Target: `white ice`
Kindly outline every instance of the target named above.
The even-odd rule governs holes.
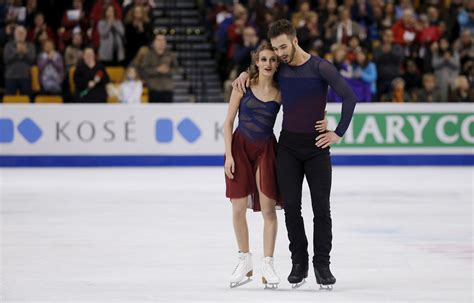
[[[283,282],[277,291],[264,290],[260,280],[260,259],[262,255],[262,214],[249,212],[248,221],[251,233],[251,250],[254,254],[254,281],[237,289],[229,289],[227,278],[235,265],[237,249],[231,223],[231,206],[224,196],[223,170],[219,168],[1,169],[1,285],[0,302],[286,302],[473,302],[473,169],[449,167],[368,168],[360,167],[334,167],[332,196],[333,234],[332,269],[338,281],[333,292],[319,292],[311,269],[307,284],[293,291],[286,280],[291,265],[283,211],[278,211],[279,227],[275,256],[275,267]],[[304,188],[303,207],[306,229],[311,244],[312,230],[312,217],[308,188]]]

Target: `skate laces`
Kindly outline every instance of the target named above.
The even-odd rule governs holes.
[[[244,253],[240,254],[239,254],[238,258],[238,262],[234,269],[232,274],[234,274],[237,270],[238,268],[243,267],[245,262],[246,256],[246,254],[242,254]]]
[[[273,276],[277,276],[277,275],[274,268],[273,263],[273,258],[265,257],[264,259],[264,263],[266,271],[273,275]]]

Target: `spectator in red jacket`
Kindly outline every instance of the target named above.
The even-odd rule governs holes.
[[[78,27],[82,33],[86,33],[90,25],[89,20],[83,8],[83,0],[74,0],[72,8],[64,12],[61,23],[61,26],[58,30],[58,35],[59,39],[58,42],[58,46],[61,51],[64,51],[66,47],[72,43],[73,32]]]
[[[422,29],[419,36],[419,42],[424,45],[429,45],[433,42],[438,41],[442,37],[442,33],[439,24],[439,14],[438,10],[434,7],[430,7],[428,10],[428,16],[420,16]]]
[[[399,20],[393,25],[392,29],[394,36],[394,43],[404,46],[413,44],[417,41],[418,31],[416,22],[413,10],[409,9],[405,9],[403,12],[403,16],[401,20]]]
[[[37,52],[42,51],[42,44],[47,40],[56,41],[56,37],[51,27],[47,25],[45,21],[44,14],[39,12],[35,15],[34,22],[34,27],[30,28],[28,32],[27,38],[29,42],[35,44]]]

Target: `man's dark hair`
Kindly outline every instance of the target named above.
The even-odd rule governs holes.
[[[267,35],[267,39],[272,39],[277,37],[283,34],[285,34],[291,39],[295,37],[296,37],[296,31],[295,29],[289,20],[283,19],[279,19],[281,20],[276,21],[271,24],[270,25]]]
[[[91,49],[94,53],[95,55],[96,51],[96,50],[92,44],[88,44],[84,46],[82,50],[85,51],[87,49]]]

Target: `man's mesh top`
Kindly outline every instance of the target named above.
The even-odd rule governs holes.
[[[332,87],[337,94],[343,99],[341,117],[335,132],[338,136],[342,137],[349,126],[354,110],[357,99],[356,96],[345,80],[331,63],[326,60],[312,55],[309,60],[298,66],[293,66],[286,64],[281,64],[278,71],[277,78],[282,94],[283,116],[283,129],[297,133],[311,133],[316,131],[314,127],[316,122],[323,119],[327,101],[328,85]]]

